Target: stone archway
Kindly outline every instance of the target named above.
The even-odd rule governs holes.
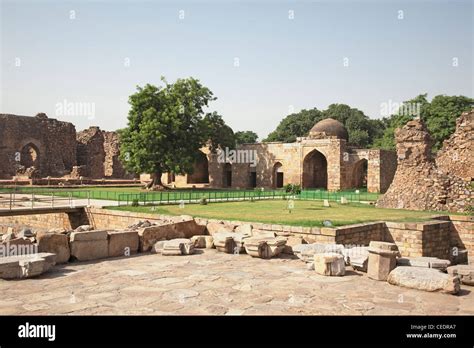
[[[194,169],[192,174],[187,174],[187,183],[190,184],[209,183],[209,165],[207,157],[203,152],[200,151],[194,164]]]
[[[29,168],[34,166],[38,170],[40,166],[40,153],[38,148],[33,143],[29,143],[22,147],[22,148],[20,152],[20,164],[26,168]]]
[[[283,187],[284,179],[284,175],[282,163],[278,162],[273,166],[273,184],[274,188],[281,188]]]
[[[313,150],[305,156],[303,163],[303,188],[318,188],[327,189],[328,183],[327,162],[326,158],[322,153],[317,150]]]

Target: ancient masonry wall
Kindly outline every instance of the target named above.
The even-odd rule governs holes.
[[[336,243],[348,246],[369,245],[370,241],[386,241],[396,243],[402,255],[407,257],[428,256],[449,259],[455,252],[453,248],[460,250],[466,249],[470,260],[474,260],[474,216],[451,215],[435,217],[431,221],[412,223],[378,222],[351,225],[333,228],[326,228],[293,226],[240,221],[227,221],[210,219],[196,218],[197,224],[204,225],[213,222],[234,226],[251,224],[255,230],[275,232],[275,235],[288,237],[293,236],[302,238],[305,243]],[[96,208],[86,208],[76,213],[61,213],[30,215],[7,217],[0,217],[0,231],[6,227],[16,224],[29,226],[42,229],[60,228],[73,229],[84,224],[90,224],[97,229],[124,229],[140,220],[147,220],[151,222],[170,218],[170,216],[120,211]]]
[[[445,140],[442,148],[437,155],[436,162],[437,166],[445,173],[450,173],[467,181],[471,181],[474,177],[474,109],[469,112],[463,113],[456,121],[456,129],[449,139]]]
[[[465,212],[472,209],[472,202],[473,190],[470,183],[454,175],[448,171],[444,172],[437,167],[431,153],[431,138],[423,122],[419,120],[414,120],[409,122],[403,127],[396,130],[395,135],[397,147],[398,164],[394,179],[387,192],[377,202],[377,207],[443,211],[458,212]]]
[[[53,176],[62,176],[70,172],[76,163],[76,142],[75,144],[76,131],[74,125],[68,122],[62,122],[55,119],[50,119],[44,114],[39,114],[34,117],[21,116],[6,114],[0,114],[0,178],[9,179],[17,174],[16,172],[20,165],[24,164],[29,165],[34,165],[42,177]],[[27,156],[30,151],[34,151],[33,158],[25,162]],[[20,159],[17,153],[21,154]]]

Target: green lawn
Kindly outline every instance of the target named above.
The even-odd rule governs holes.
[[[259,222],[303,226],[323,226],[323,220],[330,220],[334,226],[338,226],[373,221],[402,221],[406,222],[423,221],[434,215],[440,215],[442,212],[418,211],[395,209],[384,209],[361,203],[353,203],[346,205],[331,203],[331,207],[323,207],[322,201],[304,201],[296,200],[291,214],[287,208],[287,201],[281,199],[249,202],[211,203],[207,205],[193,204],[185,204],[184,209],[176,205],[158,206],[154,207],[146,206],[133,207],[129,206],[115,207],[108,207],[110,209],[170,215],[189,215],[207,218]]]

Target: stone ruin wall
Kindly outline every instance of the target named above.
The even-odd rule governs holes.
[[[0,114],[0,178],[9,179],[16,175],[25,158],[21,158],[22,149],[26,147],[34,148],[37,160],[33,163],[37,170],[35,175],[44,177],[51,176],[59,177],[69,173],[76,164],[76,145],[75,140],[76,130],[72,123],[59,121],[55,119],[50,119],[44,114],[39,114],[34,117],[12,115],[8,114]],[[17,157],[20,152],[20,158]]]
[[[466,181],[447,170],[445,166],[449,166],[449,161],[455,161],[459,165],[456,173],[469,171],[473,169],[465,165],[472,156],[472,135],[472,117],[465,117],[458,124],[455,135],[445,143],[450,148],[442,148],[439,162],[443,168],[438,168],[431,153],[432,141],[424,123],[419,120],[410,121],[403,127],[396,130],[395,135],[397,147],[398,165],[394,179],[388,191],[377,202],[377,207],[392,208],[460,212],[466,212],[472,210],[472,201],[473,191],[470,181]],[[467,139],[464,144],[466,151],[460,154],[465,157],[465,161],[461,162],[449,159],[447,154],[453,155],[453,143],[457,143],[457,139]]]
[[[65,177],[74,178],[85,177],[93,179],[107,178],[112,179],[133,179],[133,174],[127,174],[119,158],[119,138],[116,132],[101,131],[98,127],[92,127],[76,133],[75,126],[71,123],[49,118],[42,112],[34,117],[5,114],[0,114],[0,179],[11,179],[16,176],[22,178],[44,178],[48,177],[59,178]]]
[[[94,178],[133,178],[133,175],[127,173],[119,158],[120,153],[119,142],[119,135],[115,132],[103,131],[98,127],[92,127],[77,133],[78,166],[84,166],[76,171],[85,177]]]
[[[456,131],[452,134],[450,138],[444,141],[443,146],[437,156],[436,161],[437,166],[445,173],[450,173],[465,180],[470,181],[474,178],[474,150],[473,146],[474,142],[474,109],[469,112],[463,113],[456,121]]]

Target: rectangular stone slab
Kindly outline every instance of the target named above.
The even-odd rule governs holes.
[[[137,253],[139,244],[139,239],[137,231],[108,231],[108,256],[111,257],[129,256],[129,255]]]
[[[86,261],[104,258],[108,258],[108,243],[107,239],[103,240],[92,240],[78,241],[74,241],[70,243],[71,249],[71,256],[75,257],[79,261]]]
[[[460,281],[459,277],[443,273],[437,269],[417,267],[401,266],[391,271],[387,280],[389,284],[402,286],[410,288],[433,292],[436,291],[453,294],[459,293],[460,287]]]
[[[103,240],[107,240],[108,235],[108,231],[104,230],[99,230],[97,231],[73,232],[72,232],[70,236],[70,240],[71,242],[76,241],[88,241]]]

